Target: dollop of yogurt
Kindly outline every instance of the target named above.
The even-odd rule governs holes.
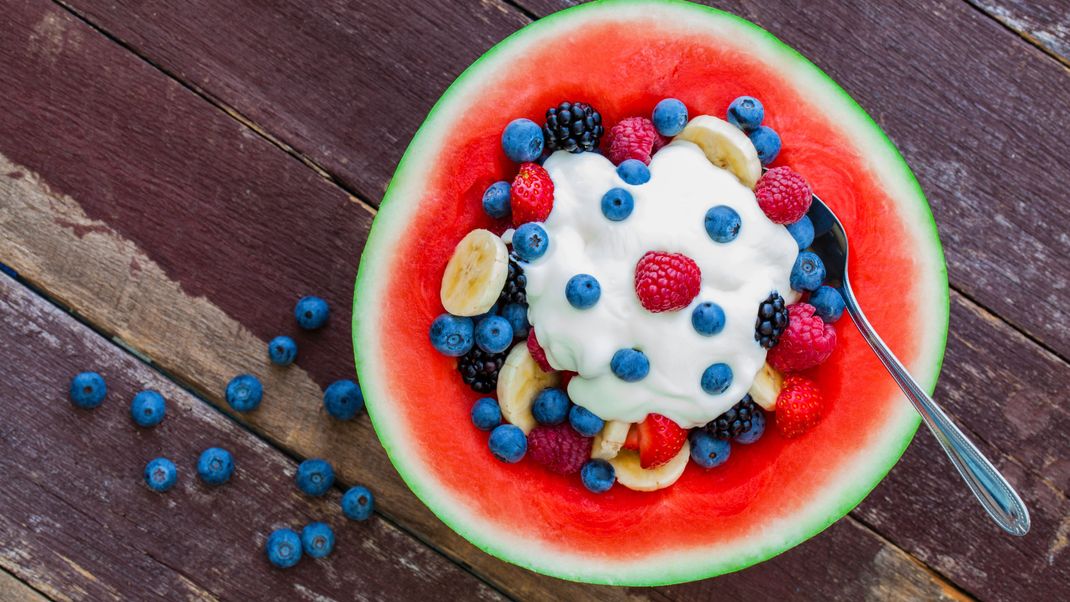
[[[554,206],[543,226],[550,240],[546,254],[525,266],[530,320],[553,368],[578,372],[567,388],[572,401],[606,420],[640,422],[649,413],[661,413],[686,428],[704,425],[742,399],[765,361],[766,352],[753,337],[759,304],[775,290],[789,303],[797,299],[788,282],[799,249],[785,227],[771,222],[758,206],[754,194],[731,173],[710,163],[700,148],[690,142],[676,141],[657,152],[650,163],[650,181],[639,185],[625,184],[610,161],[600,154],[556,152],[543,163],[555,185]],[[700,293],[686,309],[653,314],[642,307],[634,287],[635,267],[641,256],[650,251],[685,254],[696,262],[702,272]],[[719,204],[733,208],[742,220],[737,238],[727,243],[714,242],[705,228],[706,211]],[[619,349],[640,349],[650,361],[649,374],[635,382],[625,382],[611,371],[611,359]],[[567,301],[565,291],[569,279],[581,273],[596,277],[602,289],[598,302],[586,309],[577,309]],[[692,326],[692,309],[707,301],[722,307],[725,317],[724,330],[707,337]],[[601,200],[608,190],[620,187],[632,193],[635,209],[623,221],[612,221],[603,214]],[[711,395],[700,386],[704,371],[714,363],[728,364],[733,380],[723,392]]]

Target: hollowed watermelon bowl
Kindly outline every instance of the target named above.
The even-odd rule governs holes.
[[[576,476],[553,475],[529,461],[506,465],[490,457],[486,434],[470,425],[469,410],[479,395],[462,384],[453,359],[438,355],[428,343],[428,325],[442,310],[438,294],[442,272],[457,242],[474,228],[504,229],[481,212],[481,194],[493,181],[511,178],[516,169],[500,149],[500,133],[509,120],[525,116],[540,123],[545,109],[567,99],[594,103],[609,127],[622,118],[648,114],[660,98],[679,97],[696,114],[722,115],[732,98],[746,93],[761,98],[767,109],[766,123],[779,131],[785,145],[776,163],[800,171],[843,221],[852,239],[852,284],[875,328],[927,389],[935,387],[946,340],[949,298],[945,263],[930,209],[908,166],[876,124],[833,80],[795,51],[755,25],[726,13],[677,0],[606,0],[565,10],[533,23],[496,45],[458,77],[431,111],[400,162],[369,235],[357,277],[353,321],[356,366],[374,427],[392,462],[413,492],[445,523],[487,553],[538,572],[570,580],[617,585],[659,585],[711,577],[759,563],[814,536],[856,506],[896,463],[915,433],[920,420],[847,319],[838,324],[839,346],[830,360],[811,373],[831,402],[824,422],[801,438],[786,440],[771,428],[756,445],[734,447],[728,463],[707,472],[692,464],[674,486],[645,494],[618,486],[599,496],[586,491]]]

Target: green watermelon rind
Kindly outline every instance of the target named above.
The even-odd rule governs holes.
[[[906,162],[878,125],[836,82],[806,58],[757,25],[723,11],[678,0],[601,0],[560,11],[530,24],[501,41],[466,69],[441,96],[411,141],[387,189],[364,249],[355,284],[353,327],[355,363],[374,427],[389,457],[407,485],[440,520],[486,553],[546,575],[596,584],[654,586],[703,579],[739,570],[773,557],[816,535],[857,506],[894,466],[914,436],[921,419],[903,397],[902,409],[882,434],[883,440],[867,448],[879,450],[884,456],[870,456],[862,474],[842,475],[839,480],[844,486],[835,492],[835,499],[813,501],[784,528],[766,530],[779,534],[743,553],[714,554],[703,548],[690,560],[677,548],[658,558],[646,557],[640,563],[615,559],[586,561],[561,550],[508,539],[467,512],[461,502],[445,499],[446,492],[405,452],[405,432],[396,432],[388,415],[391,405],[376,376],[384,370],[372,348],[364,355],[360,341],[375,338],[380,285],[390,279],[376,274],[393,245],[404,233],[409,207],[392,200],[396,197],[419,198],[418,194],[405,194],[404,187],[420,185],[409,172],[421,169],[421,159],[435,156],[444,136],[433,136],[436,130],[448,128],[471,83],[478,89],[482,73],[509,62],[509,51],[571,22],[602,14],[611,19],[629,10],[643,10],[642,18],[654,18],[657,10],[676,11],[694,27],[731,28],[753,40],[755,50],[776,56],[775,68],[787,79],[809,78],[815,89],[832,95],[825,99],[824,110],[837,110],[857,121],[841,121],[844,128],[854,127],[853,140],[869,137],[866,157],[881,159],[866,166],[881,176],[881,165],[885,167],[884,185],[903,189],[893,195],[902,210],[914,212],[919,259],[928,262],[932,278],[927,295],[919,295],[923,316],[927,310],[928,346],[909,368],[927,391],[933,392],[942,364],[947,337],[950,301],[946,267],[935,221],[920,186]],[[830,495],[834,482],[830,482],[823,493]],[[828,104],[831,99],[841,104],[837,107]]]

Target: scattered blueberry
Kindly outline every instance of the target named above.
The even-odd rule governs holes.
[[[725,314],[722,308],[715,303],[709,302],[705,302],[696,306],[692,312],[691,321],[694,329],[700,334],[706,336],[711,336],[721,332],[725,324]]]
[[[601,459],[595,459],[589,461],[584,464],[581,470],[581,478],[584,485],[591,492],[600,494],[609,490],[613,485],[615,481],[615,470],[609,462]]]
[[[781,148],[781,140],[779,134],[771,128],[766,126],[760,126],[747,134],[757,150],[758,156],[763,166],[765,166],[773,162],[779,153]]]
[[[688,111],[684,103],[677,99],[673,98],[666,98],[659,102],[655,107],[652,114],[652,121],[658,133],[664,136],[671,137],[680,133],[684,128],[688,121]]]
[[[731,383],[733,378],[733,374],[732,370],[727,364],[721,363],[717,363],[709,366],[704,372],[701,378],[701,386],[704,391],[712,395],[720,394],[727,390]]]
[[[526,305],[518,303],[512,303],[505,306],[501,311],[501,317],[508,321],[512,329],[514,338],[526,338],[530,328],[530,324],[528,320],[528,309]]]
[[[486,397],[476,401],[471,410],[471,419],[474,425],[481,430],[489,431],[501,424],[502,416],[499,404],[494,398]]]
[[[644,184],[650,180],[650,172],[648,167],[641,161],[634,159],[627,159],[620,164],[617,168],[617,175],[625,182],[632,185],[639,185]]]
[[[262,385],[258,378],[249,374],[242,374],[235,377],[228,383],[225,394],[227,403],[237,412],[248,412],[257,409],[262,399],[263,391]]]
[[[73,377],[69,386],[69,396],[72,403],[77,407],[85,409],[92,409],[101,405],[107,393],[106,383],[102,376],[95,372],[82,372]]]
[[[635,349],[621,349],[616,352],[611,360],[611,369],[618,378],[627,382],[635,382],[641,380],[647,376],[650,366],[649,361],[643,352]]]
[[[841,318],[845,308],[845,303],[840,293],[834,288],[827,286],[820,286],[810,295],[809,302],[815,309],[815,313],[828,323],[832,323],[837,321]]]
[[[227,482],[232,475],[234,468],[232,456],[228,451],[220,448],[208,448],[200,455],[197,465],[197,474],[206,485],[219,485]]]
[[[738,236],[741,226],[741,219],[738,213],[730,207],[723,205],[719,205],[708,210],[705,216],[705,229],[712,240],[719,243],[727,243],[732,241]]]
[[[146,428],[155,426],[162,422],[165,416],[166,410],[166,403],[164,397],[156,391],[152,390],[143,390],[135,395],[131,403],[130,411],[131,417],[137,425]]]
[[[470,351],[474,343],[474,324],[472,318],[455,316],[445,313],[437,317],[432,323],[429,333],[431,344],[441,354],[452,357],[461,357]]]
[[[732,101],[727,111],[727,121],[746,132],[749,132],[759,127],[764,118],[764,108],[761,102],[756,98],[749,96],[741,96]]]
[[[815,232],[813,224],[809,217],[804,215],[799,221],[786,226],[788,231],[797,242],[800,250],[805,250],[813,243]]]
[[[538,223],[528,222],[518,227],[514,233],[512,241],[513,249],[520,258],[525,261],[533,261],[543,256],[547,251],[549,240],[547,233]]]
[[[270,563],[279,568],[290,568],[297,564],[302,555],[302,545],[301,540],[297,533],[289,528],[274,530],[267,539],[266,546],[267,555]]]
[[[350,420],[365,407],[362,391],[355,381],[344,379],[332,383],[324,390],[323,401],[326,410],[331,417],[341,420]]]
[[[729,442],[715,437],[702,429],[694,429],[690,436],[691,449],[690,454],[693,461],[703,468],[711,468],[721,465],[728,459],[731,449]]]
[[[750,444],[759,440],[764,433],[766,422],[764,411],[759,410],[751,416],[751,427],[741,433],[734,438],[734,441],[743,444]]]
[[[595,305],[599,300],[601,293],[601,288],[597,279],[590,275],[586,274],[581,274],[571,277],[566,285],[565,294],[568,301],[574,308],[582,310],[587,309]]]
[[[568,396],[561,388],[551,387],[542,390],[536,397],[531,408],[532,414],[537,422],[544,425],[555,425],[563,423],[568,416],[570,403]]]
[[[332,552],[335,542],[335,536],[333,531],[328,524],[321,522],[314,522],[307,525],[302,529],[300,537],[304,553],[313,558],[322,558],[327,556]]]
[[[634,199],[630,192],[622,188],[612,188],[601,198],[601,209],[605,217],[612,221],[621,221],[629,217],[634,208]]]
[[[18,278],[18,272],[6,264],[0,263],[0,273],[6,274],[8,276],[12,278]]]
[[[508,216],[511,212],[510,196],[511,192],[511,186],[509,182],[505,181],[498,181],[491,185],[484,193],[482,200],[482,205],[485,212],[491,217],[500,219]]]
[[[169,459],[160,457],[152,460],[146,466],[144,472],[144,479],[149,488],[158,492],[165,492],[171,489],[175,484],[177,480],[177,469],[174,463]]]
[[[364,521],[371,517],[374,509],[374,497],[370,490],[363,486],[355,486],[347,490],[341,499],[340,504],[344,515],[351,520],[360,521]]]
[[[488,443],[492,455],[502,462],[513,463],[520,462],[527,450],[527,443],[525,434],[520,428],[509,424],[504,424],[495,428],[491,433]]]
[[[514,338],[512,327],[508,320],[500,316],[489,316],[478,323],[475,329],[475,343],[484,351],[492,354],[504,352],[511,344]]]
[[[268,345],[268,353],[270,361],[275,364],[281,366],[285,366],[294,362],[297,352],[297,346],[294,340],[287,336],[277,336],[270,341]]]
[[[309,330],[314,330],[323,327],[329,318],[329,308],[327,302],[321,298],[313,296],[307,296],[300,299],[295,306],[294,310],[294,314],[298,324],[302,329]]]
[[[325,460],[313,458],[305,460],[299,464],[296,472],[295,479],[298,489],[310,496],[320,496],[326,493],[334,483],[334,473],[330,464]]]
[[[797,291],[814,290],[820,287],[826,276],[826,271],[822,261],[814,252],[804,251],[799,253],[793,266],[789,281],[792,288]]]
[[[519,118],[510,122],[503,131],[501,139],[502,147],[509,159],[517,163],[532,162],[539,158],[542,153],[544,145],[544,136],[541,127],[529,119]]]
[[[604,421],[600,418],[582,406],[574,405],[569,411],[569,421],[574,430],[580,434],[587,437],[592,437],[599,433],[604,427]]]

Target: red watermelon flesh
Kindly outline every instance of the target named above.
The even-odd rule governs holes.
[[[527,460],[513,466],[495,461],[487,450],[487,434],[472,427],[468,412],[479,395],[464,385],[455,369],[456,360],[438,355],[428,343],[428,326],[442,310],[438,294],[443,270],[457,242],[474,228],[505,229],[481,211],[481,194],[494,180],[511,179],[517,168],[500,149],[500,132],[511,119],[525,116],[541,124],[545,109],[567,99],[590,102],[602,113],[607,129],[622,118],[648,114],[661,98],[680,98],[692,114],[722,115],[732,99],[745,93],[759,97],[767,109],[765,123],[780,132],[784,147],[776,162],[799,171],[840,217],[851,237],[852,282],[863,308],[883,338],[925,384],[934,387],[946,334],[947,306],[946,272],[928,207],[907,167],[870,119],[835,84],[804,59],[749,23],[719,12],[683,3],[631,1],[600,3],[566,11],[530,26],[494,48],[448,90],[412,143],[387,194],[362,259],[354,311],[354,332],[358,371],[377,432],[403,477],[432,510],[473,543],[504,559],[559,577],[602,583],[645,584],[677,582],[735,570],[774,555],[815,534],[855,506],[893,465],[917,428],[918,419],[847,318],[838,324],[839,346],[826,364],[810,372],[829,401],[826,419],[806,436],[788,441],[770,427],[756,445],[734,445],[728,463],[708,471],[691,464],[673,487],[645,494],[617,486],[601,496],[589,493],[576,476],[557,476]]]

